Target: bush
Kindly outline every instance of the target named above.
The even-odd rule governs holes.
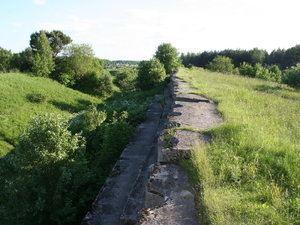
[[[2,208],[4,212],[8,224],[74,224],[76,217],[84,208],[85,196],[83,194],[90,177],[85,156],[84,139],[79,134],[72,135],[68,129],[68,121],[59,115],[50,114],[37,117],[31,121],[30,127],[27,131],[20,139],[20,143],[13,153],[6,157],[7,164],[11,166],[11,173],[13,176],[7,177],[2,198],[8,200]],[[1,205],[4,205],[2,201]]]
[[[102,165],[105,165],[110,166],[115,163],[115,161],[119,156],[122,152],[129,139],[132,135],[134,130],[134,127],[128,123],[124,121],[118,121],[108,126],[107,126],[104,132],[103,141],[101,150],[100,155],[102,163]]]
[[[296,66],[292,66],[291,68],[284,71],[283,83],[287,84],[292,87],[300,89],[300,64],[299,62]]]
[[[137,72],[132,69],[126,68],[123,70],[119,70],[115,72],[115,78],[114,82],[121,90],[126,92],[133,91],[135,88],[135,82],[134,82],[137,76]]]
[[[98,111],[96,106],[95,105],[91,105],[87,110],[87,111],[80,113],[76,116],[74,117],[70,120],[70,126],[69,128],[74,134],[83,131],[84,133],[89,132],[94,130],[99,126],[105,121],[107,116],[105,112],[101,111]]]
[[[251,64],[250,64],[246,62],[242,62],[244,63],[240,64],[239,71],[240,74],[246,76],[255,77],[255,73],[254,69]]]
[[[149,90],[157,86],[160,82],[164,81],[166,77],[166,73],[163,64],[155,57],[148,61],[142,61],[139,66],[138,71],[137,83],[136,86],[142,90]]]
[[[46,100],[46,96],[42,95],[44,94],[38,93],[31,93],[33,94],[29,94],[28,93],[27,98],[30,102],[37,103],[44,103]]]
[[[214,58],[212,62],[210,62],[207,64],[207,68],[212,71],[224,73],[229,73],[229,74],[233,73],[234,69],[234,64],[232,63],[232,59],[228,57],[224,56],[218,56]]]

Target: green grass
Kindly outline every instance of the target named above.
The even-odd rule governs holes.
[[[67,116],[80,111],[86,109],[88,105],[101,103],[101,100],[68,88],[50,79],[35,77],[30,77],[29,75],[20,73],[8,73],[6,74],[0,74],[0,156],[2,156],[16,145],[18,136],[26,129],[26,124],[35,116],[42,113],[58,113]]]
[[[227,75],[209,72],[202,69],[181,69],[178,76],[186,80],[197,90],[193,92],[211,99],[218,103],[218,109],[225,119],[222,125],[208,131],[213,137],[213,143],[208,146],[195,147],[192,159],[189,163],[190,171],[193,175],[193,179],[199,188],[198,204],[201,209],[199,213],[202,221],[207,224],[300,224],[300,141],[300,92],[281,84],[234,75]]]

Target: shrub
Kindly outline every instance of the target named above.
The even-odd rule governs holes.
[[[160,82],[164,81],[166,77],[166,73],[163,64],[155,57],[148,61],[142,61],[139,66],[138,71],[137,83],[137,87],[141,89],[142,90],[149,90],[157,86]]]
[[[250,64],[246,62],[242,62],[244,63],[240,64],[239,71],[240,74],[246,76],[255,77],[255,73],[254,69],[251,64]]]
[[[44,94],[38,93],[31,93],[33,94],[29,94],[28,93],[27,98],[30,102],[37,103],[44,103],[46,100],[46,96],[42,95]]]
[[[208,63],[207,66],[208,69],[216,72],[227,73],[233,73],[234,69],[234,64],[232,63],[232,59],[228,57],[224,56],[218,56],[214,58],[213,61]]]
[[[119,70],[115,72],[115,78],[114,82],[121,90],[126,92],[131,91],[133,91],[135,88],[135,82],[134,82],[137,76],[137,72],[132,69],[126,68],[123,70]]]
[[[68,121],[59,115],[49,114],[36,117],[31,121],[30,126],[26,133],[21,137],[19,146],[7,158],[7,164],[11,166],[13,176],[8,177],[5,183],[5,192],[3,197],[9,200],[2,209],[5,213],[6,219],[11,224],[73,224],[77,220],[76,216],[84,207],[85,196],[83,195],[84,187],[88,182],[90,177],[85,156],[84,139],[79,134],[72,135],[68,128]]]
[[[100,154],[101,159],[105,165],[110,166],[110,164],[114,163],[115,161],[119,156],[123,150],[129,139],[132,135],[134,130],[133,126],[128,123],[124,121],[118,121],[108,126],[107,126],[104,133],[102,146]]]
[[[287,84],[292,87],[300,89],[300,64],[299,62],[296,66],[292,66],[291,68],[284,71],[283,83]]]
[[[69,128],[72,132],[73,133],[78,133],[82,131],[85,133],[86,132],[92,131],[94,130],[103,123],[106,119],[106,113],[102,111],[98,111],[96,106],[95,105],[91,105],[87,110],[87,111],[80,113],[76,116],[71,119],[70,122],[70,128]]]

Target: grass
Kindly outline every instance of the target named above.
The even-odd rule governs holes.
[[[185,163],[198,187],[199,193],[198,200],[199,216],[204,224],[300,224],[300,154],[300,92],[281,84],[234,75],[227,75],[209,72],[199,68],[197,69],[180,69],[178,76],[189,82],[196,89],[193,93],[201,95],[218,102],[218,108],[225,120],[222,126],[214,128],[208,131],[213,137],[212,145],[205,146],[195,146],[192,159]]]
[[[26,127],[26,125],[35,115],[43,113],[58,113],[67,116],[80,111],[86,109],[88,105],[101,103],[101,100],[68,88],[50,79],[35,77],[20,73],[7,73],[5,74],[0,74],[0,153],[0,157],[4,155],[16,145],[18,136],[23,132]]]

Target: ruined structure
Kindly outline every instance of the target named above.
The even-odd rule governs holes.
[[[92,206],[92,211],[87,213],[82,223],[84,225],[98,225],[139,224],[182,225],[186,224],[190,225],[194,225],[198,224],[195,207],[193,190],[189,182],[185,171],[176,163],[183,157],[188,157],[190,151],[195,142],[209,142],[210,137],[194,132],[182,129],[172,129],[178,127],[192,127],[199,130],[208,128],[220,123],[221,119],[216,110],[216,104],[211,101],[200,96],[188,93],[191,89],[188,84],[174,76],[173,76],[170,83],[166,88],[163,95],[156,95],[148,111],[148,118],[138,127],[134,139],[127,145],[99,193]]]

